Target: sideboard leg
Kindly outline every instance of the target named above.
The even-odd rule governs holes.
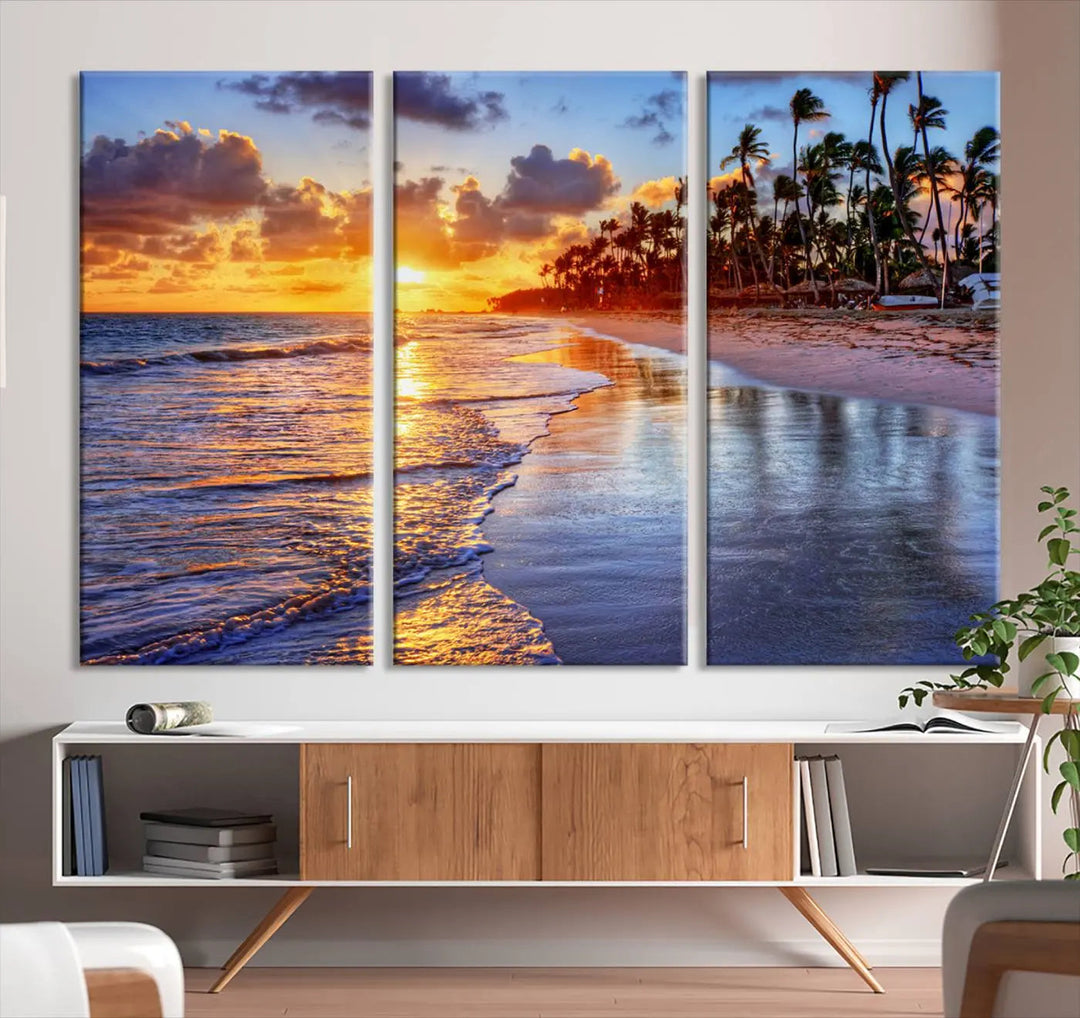
[[[782,886],[777,888],[815,929],[875,993],[885,993],[884,989],[871,972],[869,964],[807,891],[801,887]]]
[[[222,974],[208,992],[219,993],[257,952],[298,909],[312,892],[313,887],[292,887],[281,897],[237,949],[224,965]]]

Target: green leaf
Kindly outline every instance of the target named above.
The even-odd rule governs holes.
[[[1039,633],[1027,638],[1021,642],[1018,653],[1019,660],[1024,661],[1029,655],[1033,651],[1039,647],[1047,638],[1049,634],[1043,633]]]
[[[1065,750],[1069,757],[1075,759],[1080,758],[1080,731],[1069,729],[1060,729],[1056,734],[1060,736],[1060,739]]]
[[[1056,538],[1047,542],[1047,549],[1050,561],[1053,565],[1064,566],[1067,561],[1071,546],[1070,542],[1064,538]]]
[[[1032,681],[1031,686],[1031,690],[1032,694],[1037,694],[1044,684],[1051,678],[1058,679],[1058,676],[1056,672],[1049,672],[1041,675]]]
[[[1080,852],[1080,828],[1071,827],[1066,829],[1063,833],[1063,839],[1073,853]]]
[[[1062,691],[1062,687],[1058,686],[1042,700],[1041,707],[1043,713],[1048,714],[1051,712],[1055,701],[1058,696]]]
[[[1053,501],[1056,506],[1067,498],[1069,494],[1068,490],[1062,487],[1055,492]]]
[[[1056,814],[1062,796],[1068,786],[1066,782],[1060,782],[1054,789],[1051,796],[1051,804],[1052,812]]]
[[[901,694],[898,698],[898,704],[901,709],[906,708],[909,698],[906,694]]]
[[[1052,495],[1056,493],[1056,489],[1050,486],[1045,485],[1041,486],[1039,490],[1045,493]]]
[[[1049,774],[1049,757],[1054,741],[1062,739],[1066,729],[1060,729],[1052,733],[1044,746],[1043,759],[1043,769]]]
[[[1080,667],[1080,657],[1075,653],[1068,651],[1063,651],[1054,656],[1060,658],[1062,666],[1061,670],[1063,675],[1070,676],[1076,674],[1078,667]]]
[[[920,706],[927,695],[927,691],[923,689],[914,689],[913,694],[916,706]]]
[[[1073,653],[1068,651],[1063,651],[1059,653],[1053,653],[1046,655],[1047,663],[1051,665],[1058,674],[1066,676],[1074,674],[1080,662],[1080,657]]]
[[[1075,761],[1066,761],[1060,765],[1060,772],[1065,779],[1073,789],[1080,791],[1080,767]]]
[[[1053,508],[1054,503],[1050,501],[1040,501],[1038,504],[1037,509],[1040,513],[1052,508]]]
[[[1057,524],[1050,524],[1042,529],[1039,534],[1037,540],[1041,542],[1049,534],[1054,532],[1057,528]]]
[[[1069,873],[1064,875],[1064,880],[1080,880],[1080,871]]]

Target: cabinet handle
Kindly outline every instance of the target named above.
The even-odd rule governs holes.
[[[744,776],[742,780],[743,810],[743,819],[742,846],[744,850],[748,849],[748,777]]]
[[[346,825],[346,841],[347,849],[351,850],[353,846],[352,790],[353,786],[353,777],[349,775],[346,782],[347,802]]]

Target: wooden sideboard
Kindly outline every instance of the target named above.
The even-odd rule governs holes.
[[[225,964],[214,991],[221,990],[317,887],[427,885],[535,887],[618,885],[770,886],[779,890],[871,988],[882,991],[867,962],[809,894],[814,887],[961,887],[973,880],[866,876],[823,878],[799,873],[796,754],[839,752],[849,759],[848,789],[853,815],[863,815],[866,852],[925,853],[929,838],[968,837],[981,820],[992,831],[1000,801],[992,773],[1010,774],[1027,734],[1020,724],[1008,734],[915,736],[908,733],[828,734],[824,722],[489,722],[283,722],[272,735],[255,729],[250,737],[135,736],[120,723],[83,721],[64,728],[53,740],[53,883],[59,886],[268,886],[285,892]],[[279,817],[280,875],[220,882],[154,875],[140,871],[142,808],[196,804],[255,804]],[[101,878],[64,875],[61,844],[62,760],[89,750],[105,758],[106,813],[113,868]],[[1023,865],[1011,865],[1005,876],[1040,875],[1037,851],[1041,774],[1031,767],[1015,848]],[[976,765],[989,779],[973,792],[963,781],[952,791],[966,794],[964,825],[953,824],[948,801],[935,807],[919,795],[928,777],[938,785],[970,770],[954,753],[989,752]],[[219,767],[207,762],[223,753],[229,760]],[[152,764],[158,750],[170,763]]]
[[[781,881],[793,878],[793,744],[565,744],[303,744],[300,755],[300,875],[303,880],[414,881]]]

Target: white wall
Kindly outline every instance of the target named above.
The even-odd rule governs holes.
[[[1042,558],[1033,548],[1033,494],[1042,482],[1080,486],[1080,329],[1077,189],[1080,3],[1015,2],[565,3],[99,2],[6,1],[0,9],[0,189],[8,195],[8,386],[0,398],[0,640],[0,804],[4,918],[124,917],[158,922],[183,941],[192,960],[219,960],[270,903],[271,893],[248,888],[188,894],[48,888],[48,737],[73,718],[117,718],[136,699],[208,698],[222,717],[666,718],[859,717],[890,711],[897,687],[942,670],[865,668],[781,669],[703,667],[703,580],[690,591],[691,665],[683,669],[391,670],[385,646],[374,669],[79,670],[77,663],[78,445],[77,308],[77,71],[93,69],[374,69],[378,112],[388,113],[386,80],[393,69],[686,69],[691,86],[691,171],[703,179],[704,72],[709,69],[868,69],[874,67],[1003,70],[1005,309],[1003,335],[1003,588],[1035,580]],[[385,890],[318,894],[260,957],[268,963],[334,962],[605,963],[805,963],[828,955],[776,894],[751,890],[530,891]],[[840,889],[820,896],[847,931],[881,962],[932,961],[944,893],[892,894]],[[703,564],[703,490],[691,498],[691,563]],[[691,405],[694,463],[703,458],[704,400],[696,390]],[[389,462],[388,392],[384,384],[378,408],[380,464]],[[389,183],[389,133],[375,137],[376,183]],[[389,584],[379,583],[375,607],[381,634],[390,628]],[[702,278],[692,277],[692,335],[700,335]],[[390,510],[385,470],[376,505],[384,525]],[[389,557],[384,547],[376,558],[376,578],[386,579]],[[375,239],[385,249],[389,231],[383,215]],[[1059,856],[1048,825],[1048,866]],[[691,227],[703,223],[701,202],[692,209]],[[385,344],[377,375],[389,379]]]

